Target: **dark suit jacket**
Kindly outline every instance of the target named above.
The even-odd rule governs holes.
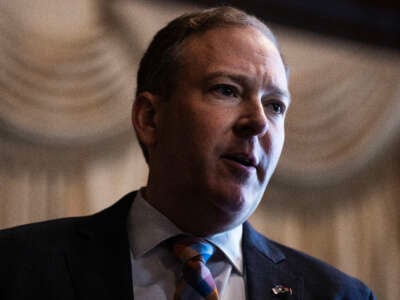
[[[55,299],[59,300],[82,299],[108,300],[113,299],[133,300],[133,295],[129,249],[126,225],[127,215],[135,194],[131,192],[111,207],[92,216],[62,219],[17,227],[0,231],[0,300],[30,299]],[[243,233],[243,249],[246,279],[247,299],[324,299],[346,299],[350,300],[363,299],[374,299],[370,290],[361,282],[344,274],[330,266],[309,256],[271,241],[258,233],[246,222]],[[273,295],[270,289],[279,284],[292,288],[293,295]]]

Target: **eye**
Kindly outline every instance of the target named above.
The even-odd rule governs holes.
[[[226,97],[238,97],[238,93],[236,88],[233,86],[226,84],[218,84],[213,87],[212,90],[218,94],[223,96]]]
[[[276,102],[270,102],[266,104],[266,107],[271,110],[274,114],[279,115],[285,114],[284,113],[286,108],[284,104],[278,101],[274,101]]]

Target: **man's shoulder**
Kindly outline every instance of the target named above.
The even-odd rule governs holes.
[[[271,240],[270,243],[279,248],[284,254],[286,258],[285,262],[290,270],[291,270],[299,276],[303,277],[305,287],[310,286],[319,286],[316,288],[327,293],[331,292],[346,295],[351,299],[367,299],[371,293],[370,289],[360,280],[341,271],[333,266],[321,260],[303,252],[281,244]],[[304,290],[306,295],[308,290]],[[353,298],[349,295],[353,295]]]
[[[77,234],[84,234],[86,229],[90,231],[103,233],[110,230],[114,229],[114,223],[124,223],[124,217],[127,213],[135,193],[128,194],[111,206],[101,211],[91,215],[74,217],[63,218],[34,223],[4,229],[0,230],[0,248],[2,253],[6,249],[11,249],[15,248],[22,249],[27,248],[34,250],[56,249],[60,247],[65,248]]]
[[[304,299],[313,299],[327,297],[327,295],[334,295],[341,299],[375,299],[371,291],[362,281],[343,272],[329,264],[319,259],[305,253],[272,240],[257,232],[252,229],[253,239],[257,240],[258,244],[257,248],[265,247],[268,251],[263,251],[274,263],[279,269],[290,274],[295,277],[299,278],[303,281],[304,289]]]
[[[88,217],[71,217],[67,218],[57,219],[46,221],[22,225],[10,228],[0,230],[0,247],[2,253],[7,249],[11,251],[21,251],[21,249],[29,249],[29,251],[49,249],[55,249],[59,246],[65,245],[68,241],[68,237],[72,235],[75,229],[75,224],[76,224]]]
[[[30,224],[0,230],[0,299],[28,299],[27,295],[47,299],[73,299],[70,279],[77,280],[83,276],[84,284],[100,281],[109,276],[101,272],[105,270],[124,269],[124,264],[129,258],[128,243],[126,229],[126,217],[134,194],[129,194],[113,205],[97,213],[87,216],[65,218]],[[85,277],[89,274],[97,274],[91,282],[91,276]],[[112,258],[97,264],[106,257]]]

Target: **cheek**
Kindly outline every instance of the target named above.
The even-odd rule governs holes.
[[[275,136],[275,139],[273,140],[275,144],[276,151],[281,152],[284,144],[285,136],[284,130],[283,128],[277,132]]]
[[[217,114],[213,111],[209,112],[205,111],[194,114],[190,121],[190,132],[205,143],[212,143],[216,142],[223,137],[224,130],[229,127],[228,122],[221,114]]]
[[[279,159],[280,158],[284,143],[285,135],[284,136],[284,131],[283,129],[274,133],[271,138],[271,153],[272,157],[271,158],[271,162],[274,166],[274,169]]]
[[[285,137],[283,126],[282,128],[278,128],[272,127],[260,142],[264,152],[265,152],[267,156],[269,161],[273,162],[278,160],[282,151]]]

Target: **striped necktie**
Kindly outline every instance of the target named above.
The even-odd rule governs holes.
[[[214,253],[214,247],[209,243],[203,239],[191,237],[184,237],[176,241],[173,246],[173,251],[177,258],[183,263],[181,276],[177,282],[175,291],[174,300],[199,299],[214,300],[218,300],[218,292],[212,275],[206,264],[208,260]]]

